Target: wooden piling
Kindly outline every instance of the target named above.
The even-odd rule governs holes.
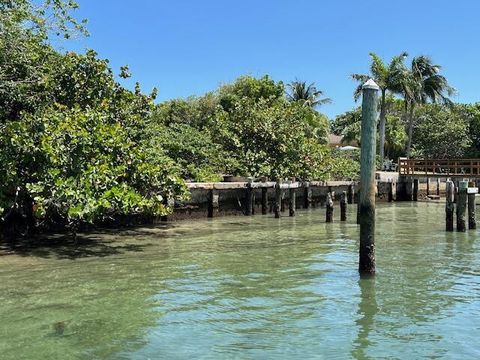
[[[360,186],[361,190],[359,204],[360,210],[360,238],[359,261],[359,272],[362,274],[375,274],[375,184],[376,152],[376,141],[378,109],[378,93],[379,87],[374,81],[370,79],[363,85],[362,92],[362,106],[361,137],[362,141],[361,148],[361,163]]]
[[[445,210],[446,216],[446,231],[450,231],[449,232],[454,230],[454,207],[455,209],[454,202],[454,184],[451,180],[447,180],[446,183],[446,206]]]
[[[246,189],[246,193],[245,198],[246,196],[245,203],[245,214],[246,216],[250,216],[253,215],[253,190],[251,184],[252,183],[248,183]]]
[[[454,200],[453,200],[455,204],[457,203],[458,195],[458,181],[454,180],[456,181],[453,181],[454,187]]]
[[[353,204],[354,202],[354,194],[355,196],[354,185],[352,184],[350,184],[348,188],[348,204]]]
[[[387,185],[387,198],[388,202],[392,202],[393,200],[393,181],[391,180],[390,179]]]
[[[414,179],[413,182],[413,201],[418,201],[418,197],[419,183],[419,179]]]
[[[290,217],[294,217],[295,216],[296,204],[296,190],[292,188],[290,189],[289,190],[289,215]]]
[[[341,221],[347,221],[347,191],[343,191],[341,195],[340,203],[341,217]]]
[[[457,205],[456,203],[457,209],[457,231],[462,232],[466,232],[466,217],[467,199],[467,195],[468,181],[460,181],[459,184],[457,198]]]
[[[210,191],[209,189],[208,200],[208,204],[207,217],[209,218],[213,218],[218,211],[219,205],[219,195],[218,190],[211,189]]]
[[[285,211],[285,193],[282,189],[281,191],[281,193],[280,197],[281,195],[280,207],[280,211],[283,212]]]
[[[304,198],[303,196],[304,204],[304,208],[307,209],[309,208],[312,200],[312,191],[310,187],[309,183],[305,183],[304,190]]]
[[[426,182],[426,192],[427,198],[430,194],[430,178],[427,177]]]
[[[436,181],[436,195],[439,196],[440,196],[440,178],[437,178]]]
[[[282,191],[280,187],[281,186],[281,182],[279,181],[278,180],[275,186],[275,199],[274,210],[275,218],[280,218],[280,214],[282,198]]]
[[[333,222],[333,218],[334,210],[333,202],[331,193],[330,192],[327,194],[326,207],[326,222],[329,223]]]
[[[262,214],[265,215],[267,214],[268,210],[268,189],[265,187],[264,187],[260,190],[262,191],[261,206]]]
[[[475,184],[476,183],[472,182],[468,185],[471,190],[468,193],[468,222],[469,228],[470,230],[475,229],[476,229],[476,194],[478,192],[476,188],[475,189]]]

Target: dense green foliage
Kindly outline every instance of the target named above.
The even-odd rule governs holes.
[[[79,6],[72,0],[46,0],[34,3],[28,0],[0,0],[0,162],[0,207],[4,225],[19,220],[12,215],[20,212],[25,222],[33,226],[66,226],[75,231],[80,224],[103,222],[124,217],[166,215],[170,210],[168,200],[188,197],[184,180],[219,181],[227,174],[277,179],[292,177],[309,179],[355,178],[358,173],[358,162],[332,151],[326,143],[329,128],[327,118],[314,109],[321,93],[312,85],[305,89],[305,99],[288,99],[285,85],[266,76],[259,78],[244,76],[204,96],[168,101],[158,105],[154,103],[156,90],[148,95],[142,93],[138,83],[134,91],[126,90],[117,80],[107,60],[100,59],[92,49],[83,54],[60,52],[50,45],[52,36],[70,37],[74,33],[86,33],[83,22],[78,22],[70,13]],[[128,67],[121,67],[119,78],[130,77]]]
[[[461,104],[440,105],[434,104],[420,104],[416,106],[411,118],[405,115],[402,109],[403,105],[400,100],[395,100],[389,104],[386,126],[386,153],[388,157],[395,159],[406,154],[409,127],[412,126],[412,134],[411,155],[418,158],[480,158],[480,104],[465,105]],[[345,141],[361,141],[360,132],[361,112],[359,108],[340,115],[331,123],[332,131],[337,134],[344,136]]]
[[[259,177],[265,176],[274,179],[293,177],[308,179],[354,178],[356,166],[348,159],[334,157],[326,143],[329,128],[327,118],[301,101],[290,101],[285,96],[285,88],[283,83],[274,81],[267,76],[258,79],[245,75],[233,83],[222,86],[216,91],[202,97],[183,100],[173,100],[159,105],[153,115],[150,128],[153,133],[162,134],[156,139],[170,157],[182,165],[183,177],[199,181],[216,180],[222,174]]]

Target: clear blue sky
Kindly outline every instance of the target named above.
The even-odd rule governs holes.
[[[444,73],[459,93],[456,100],[463,102],[480,101],[480,0],[406,0],[402,1],[358,0],[167,0],[79,0],[81,8],[77,13],[78,17],[89,19],[90,37],[64,46],[81,50],[92,47],[103,57],[110,59],[112,67],[118,72],[120,65],[128,64],[134,77],[125,84],[132,88],[135,81],[139,81],[146,92],[155,86],[159,89],[159,100],[202,94],[243,74],[258,76],[268,74],[277,80],[290,81],[297,78],[316,83],[334,102],[322,108],[323,112],[332,117],[353,107],[352,92],[355,84],[348,78],[351,73],[368,71],[369,60],[368,53],[373,50],[386,59],[405,50],[412,55],[426,54],[443,67]]]

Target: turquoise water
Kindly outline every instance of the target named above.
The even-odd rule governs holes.
[[[435,358],[456,359],[480,358],[480,247],[476,232],[461,234],[444,232],[444,209],[442,205],[424,203],[377,206],[377,276],[372,279],[360,279],[357,273],[358,230],[352,207],[348,224],[324,224],[324,209],[296,213],[298,217],[277,219],[270,216],[238,217],[177,223],[169,226],[88,235],[77,247],[38,248],[18,255],[0,256],[0,359],[301,359]]]

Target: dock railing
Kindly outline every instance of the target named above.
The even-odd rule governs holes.
[[[399,175],[404,176],[418,176],[441,177],[450,177],[454,176],[463,177],[480,177],[480,159],[417,159],[399,158],[398,163]]]

